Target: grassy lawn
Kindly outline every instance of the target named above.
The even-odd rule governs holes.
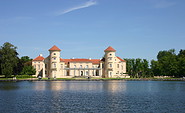
[[[83,77],[81,78],[55,78],[57,79],[52,78],[48,79],[49,78],[42,78],[41,80],[184,80],[181,78],[151,78],[153,77],[149,78],[93,78],[93,77],[88,79],[88,78]],[[16,80],[39,80],[38,78],[32,76],[26,75],[16,75]],[[14,78],[13,74],[12,77],[8,78],[5,78],[4,75],[0,75],[0,80],[13,80],[13,76]]]

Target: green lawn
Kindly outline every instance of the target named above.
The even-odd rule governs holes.
[[[49,78],[43,78],[40,80],[185,80],[181,78],[93,78],[93,77],[89,79],[88,78],[84,78],[84,77],[82,78],[55,78],[57,79],[52,78],[48,79]],[[16,80],[38,80],[38,78],[32,76],[26,75],[16,75]],[[2,75],[0,75],[0,80],[13,80],[13,76],[14,78],[13,74],[12,77],[8,78],[6,78]]]

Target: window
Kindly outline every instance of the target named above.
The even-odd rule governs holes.
[[[56,53],[53,53],[53,55],[56,55]]]
[[[80,65],[80,68],[82,68],[82,65]]]
[[[63,64],[61,64],[61,68],[63,68]]]
[[[112,56],[112,54],[108,54],[111,56]]]
[[[86,65],[86,68],[88,68],[88,65]]]
[[[87,72],[86,70],[86,76],[90,75],[89,74],[88,70]]]
[[[74,65],[74,68],[76,68],[76,65]]]
[[[109,57],[109,60],[112,60],[112,57]]]
[[[53,57],[53,60],[56,60],[56,57]]]
[[[53,64],[54,68],[56,68],[56,63]]]
[[[123,71],[123,66],[121,66],[122,68]]]
[[[40,65],[38,65],[38,70],[40,70]]]
[[[119,64],[117,64],[117,68],[119,68]]]
[[[34,68],[36,68],[36,65],[34,65]]]
[[[112,76],[112,72],[109,72],[109,75]]]
[[[110,68],[112,68],[112,64],[110,64]]]

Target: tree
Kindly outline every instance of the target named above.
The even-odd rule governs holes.
[[[160,71],[160,75],[169,76],[176,76],[178,73],[178,66],[177,55],[175,54],[175,50],[173,49],[171,49],[167,51],[160,51],[157,56],[158,61],[159,65],[158,64]]]
[[[149,64],[147,63],[149,63],[146,59],[142,59],[138,58],[136,59],[125,59],[127,62],[127,71],[130,76],[134,78],[139,78],[143,77],[142,78],[151,76],[151,73],[149,68]]]
[[[4,77],[8,77],[12,75],[14,71],[14,69],[17,65],[18,61],[18,57],[17,56],[18,54],[16,50],[18,48],[16,47],[10,43],[9,42],[5,42],[3,45],[3,46],[0,47],[0,65],[2,74],[6,76]]]
[[[29,66],[24,66],[22,71],[21,74],[22,75],[34,75],[36,72],[35,68],[33,66],[27,65]]]
[[[21,74],[24,67],[27,66],[31,66],[31,63],[32,59],[31,59],[27,56],[22,56],[19,60],[17,68],[19,74]]]
[[[150,70],[149,67],[149,62],[145,59],[144,58],[142,62],[143,66],[142,64],[143,68],[142,76],[144,77],[148,77],[151,76]]]
[[[159,62],[154,60],[151,60],[151,70],[154,76],[160,76],[161,74],[161,67],[159,66]]]
[[[185,50],[183,50],[181,49],[177,57],[178,57],[178,76],[176,77],[185,77]]]

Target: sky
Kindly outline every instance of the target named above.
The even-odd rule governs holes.
[[[48,48],[49,49],[54,45],[58,46],[61,50],[61,58],[94,58],[98,59],[103,57],[105,49],[110,46],[117,50],[116,55],[122,58],[144,58],[150,60],[155,59],[159,51],[172,49],[176,49],[177,53],[181,49],[185,49],[185,0],[0,0],[0,45],[2,46],[4,42],[9,42],[18,47],[19,57],[28,56],[34,58],[41,54],[46,58],[49,54]]]

